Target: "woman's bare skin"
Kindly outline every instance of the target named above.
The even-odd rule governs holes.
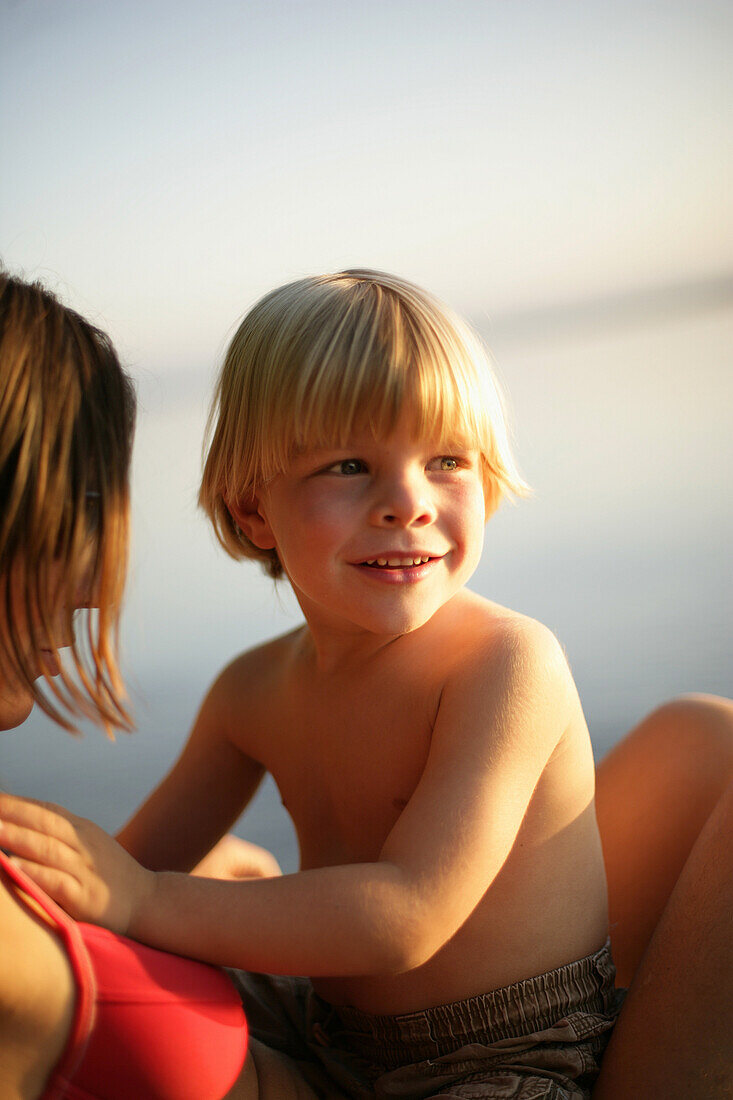
[[[74,977],[67,956],[55,933],[40,914],[35,914],[17,895],[15,889],[0,870],[0,926],[3,932],[0,942],[0,968],[3,978],[0,988],[0,1095],[7,1100],[32,1100],[41,1095],[45,1081],[62,1056],[72,1024],[75,999]]]

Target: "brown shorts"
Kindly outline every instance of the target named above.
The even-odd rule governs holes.
[[[468,999],[404,1015],[375,1016],[350,1007],[334,1007],[316,995],[307,979],[278,977],[229,971],[240,991],[253,1037],[286,1056],[317,1097],[332,1100],[379,1098],[457,1098],[481,1100],[587,1100],[600,1067],[600,1060],[623,1001],[623,992],[614,988],[615,970],[608,943],[596,953],[539,976]]]

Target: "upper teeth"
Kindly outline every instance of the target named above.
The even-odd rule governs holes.
[[[372,565],[398,567],[407,567],[417,565],[428,562],[430,559],[429,555],[420,557],[398,558],[384,558],[368,559],[365,564]]]

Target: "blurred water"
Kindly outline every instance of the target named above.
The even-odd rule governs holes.
[[[733,380],[730,358],[733,310],[721,306],[646,323],[573,325],[561,332],[484,327],[510,389],[519,458],[536,496],[515,508],[507,505],[489,524],[485,554],[471,587],[549,624],[564,644],[576,679],[598,757],[655,704],[684,690],[732,694],[733,603],[729,570],[733,512],[729,482],[732,452],[729,427]],[[135,477],[135,534],[129,596],[124,622],[125,656],[139,729],[112,744],[94,729],[73,740],[38,715],[0,741],[0,781],[12,790],[59,802],[115,830],[171,764],[181,746],[201,698],[218,669],[238,651],[294,624],[299,615],[285,589],[279,595],[252,565],[230,562],[216,546],[194,504],[209,373],[171,378],[143,376]],[[274,850],[286,870],[298,865],[294,836],[273,783],[267,780],[237,830]]]

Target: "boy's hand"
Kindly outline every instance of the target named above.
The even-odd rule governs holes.
[[[276,859],[268,850],[231,834],[226,834],[198,864],[191,873],[201,877],[231,880],[251,878],[267,878],[279,876],[282,872]]]
[[[155,874],[142,867],[111,837],[92,822],[52,804],[0,794],[0,845],[11,853],[23,871],[74,919],[99,924],[115,932],[126,934],[138,909],[155,890]]]

